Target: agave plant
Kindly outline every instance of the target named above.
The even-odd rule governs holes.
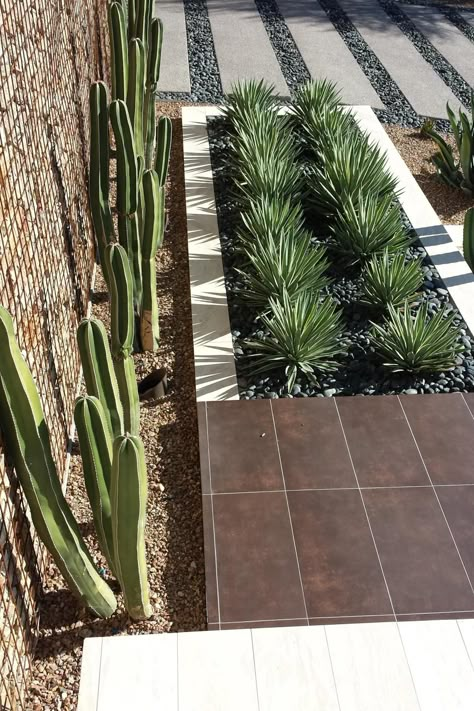
[[[431,137],[437,145],[439,150],[432,159],[440,179],[445,183],[453,187],[458,187],[470,195],[474,195],[474,93],[471,93],[471,117],[469,118],[465,112],[460,109],[458,120],[448,103],[446,109],[456,144],[457,152],[456,157],[453,149],[433,127],[425,127],[425,134]]]
[[[240,173],[237,183],[240,195],[244,203],[250,202],[257,196],[268,199],[273,197],[284,200],[290,197],[296,198],[300,195],[302,187],[302,176],[300,168],[294,159],[278,160],[269,148],[261,154],[256,156],[241,166]]]
[[[262,310],[268,309],[268,305],[271,299],[280,300],[286,295],[291,302],[297,299],[301,294],[306,293],[314,295],[329,284],[329,280],[325,273],[329,265],[324,246],[311,247],[310,233],[306,232],[301,235],[288,235],[282,239],[268,235],[249,242],[245,246],[244,250],[249,260],[251,269],[239,270],[244,282],[242,297],[253,305]]]
[[[315,156],[318,157],[330,149],[331,144],[337,136],[346,137],[359,132],[355,119],[350,111],[341,107],[331,108],[324,107],[322,110],[309,112],[307,118],[302,126],[306,143],[308,147]]]
[[[405,255],[402,253],[391,256],[389,250],[385,249],[382,255],[373,257],[362,272],[363,302],[375,308],[384,309],[390,305],[394,307],[399,307],[419,289],[423,281],[423,273],[421,267],[420,260],[405,262]]]
[[[364,135],[352,132],[347,135],[337,135],[326,145],[322,154],[322,164],[313,166],[307,177],[310,200],[317,212],[327,218],[333,218],[342,212],[349,198],[356,207],[361,196],[382,197],[396,193],[397,179],[387,170],[387,157],[381,150],[370,144]]]
[[[428,305],[424,303],[413,318],[407,301],[403,309],[398,310],[389,304],[387,317],[383,325],[373,324],[372,341],[376,349],[384,359],[384,365],[394,371],[423,372],[432,372],[449,370],[454,367],[457,354],[463,352],[464,347],[459,341],[459,329],[453,323],[454,315],[441,310],[429,319],[428,314]]]
[[[406,230],[401,220],[399,209],[393,204],[392,195],[387,195],[381,198],[374,194],[348,196],[333,224],[329,228],[334,248],[340,253],[352,264],[365,261],[373,255],[387,250],[393,253],[407,248],[409,242]]]
[[[263,196],[255,199],[250,202],[247,209],[241,213],[243,225],[239,232],[240,239],[245,242],[268,236],[281,239],[289,235],[301,235],[304,231],[304,216],[301,204],[290,199],[281,200],[274,196]]]
[[[254,352],[249,356],[256,361],[256,367],[252,369],[253,373],[267,372],[284,367],[289,391],[293,388],[298,372],[304,373],[308,378],[312,379],[316,370],[323,372],[335,369],[337,365],[335,357],[345,352],[341,339],[342,333],[342,315],[330,298],[320,302],[313,295],[307,293],[299,295],[293,303],[287,294],[280,300],[270,299],[271,314],[261,316],[262,323],[270,335],[259,339],[251,339],[246,342],[247,347]]]
[[[233,85],[225,103],[223,110],[224,115],[231,123],[236,132],[240,131],[245,128],[248,122],[256,111],[266,112],[271,111],[276,108],[275,86],[267,84],[263,79],[259,81],[251,80],[239,82]]]
[[[326,79],[320,80],[310,81],[299,87],[295,93],[293,104],[293,111],[294,121],[297,126],[307,124],[310,117],[318,114],[326,110],[332,111],[340,104],[341,96],[336,84]]]

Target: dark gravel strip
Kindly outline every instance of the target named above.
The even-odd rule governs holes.
[[[255,4],[259,12],[286,82],[291,92],[294,92],[297,87],[311,79],[310,73],[283,17],[280,12],[275,0],[255,0]]]
[[[207,8],[206,0],[183,0],[186,24],[191,85],[191,93],[190,100],[195,101],[208,101],[215,103],[222,101],[223,94],[219,70]]]
[[[347,15],[335,0],[319,0],[321,5],[367,77],[387,108],[383,110],[376,110],[379,119],[388,123],[396,123],[409,127],[421,125],[422,121],[374,53],[367,44],[352,23]]]
[[[419,32],[415,25],[405,14],[397,2],[393,0],[378,0],[378,2],[392,20],[409,39],[425,60],[431,65],[434,70],[451,90],[456,97],[466,106],[470,106],[470,98],[471,90],[469,85],[443,56],[420,31]]]
[[[431,7],[442,10],[448,10],[453,9],[458,10],[460,9],[464,12],[474,12],[474,8],[463,7],[458,4],[448,4],[450,3],[442,4],[431,1],[433,0],[397,0],[397,4],[404,4]]]
[[[446,18],[456,26],[470,41],[474,42],[474,27],[466,21],[464,17],[455,9],[451,7],[443,7],[442,12]]]

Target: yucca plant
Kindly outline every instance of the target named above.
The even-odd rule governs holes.
[[[363,262],[373,255],[387,250],[393,253],[407,248],[409,242],[406,230],[402,222],[399,210],[393,203],[391,195],[387,195],[381,198],[373,194],[348,196],[334,222],[329,228],[333,246],[351,264]]]
[[[268,372],[280,368],[285,368],[288,390],[292,391],[298,372],[305,374],[309,379],[313,379],[316,371],[329,371],[337,367],[336,356],[345,352],[341,339],[342,333],[342,315],[333,301],[329,298],[321,302],[310,293],[300,294],[293,303],[285,293],[281,300],[270,299],[270,314],[262,315],[261,319],[270,336],[246,340],[246,346],[254,352],[249,357],[256,362],[252,373]]]
[[[240,198],[245,205],[257,196],[268,199],[274,197],[284,200],[290,197],[296,198],[300,196],[302,188],[302,176],[300,168],[293,158],[283,161],[275,159],[269,149],[240,167],[240,173],[237,183]]]
[[[255,111],[270,111],[276,108],[275,87],[266,83],[263,79],[259,81],[254,80],[240,81],[233,85],[224,105],[223,110],[224,115],[231,123],[235,131],[243,130]]]
[[[315,295],[329,283],[326,271],[329,265],[324,246],[311,247],[310,235],[307,231],[301,235],[288,235],[282,238],[267,235],[246,243],[244,250],[249,261],[250,269],[238,270],[244,281],[244,287],[241,294],[244,299],[261,310],[267,310],[271,299],[282,300],[285,294],[291,302],[304,293]]]
[[[337,135],[325,147],[321,156],[322,164],[313,166],[307,177],[310,201],[317,212],[327,218],[333,218],[341,212],[350,198],[355,208],[361,196],[382,197],[395,194],[398,180],[388,171],[386,155],[379,148],[370,145],[364,135],[352,132],[348,135]]]
[[[471,196],[474,193],[474,93],[471,93],[471,118],[461,108],[459,112],[459,118],[457,118],[448,103],[446,108],[449,120],[455,138],[457,153],[456,157],[453,149],[433,127],[425,127],[425,134],[431,137],[438,147],[438,152],[433,156],[432,160],[435,166],[439,177],[441,181],[453,187],[458,187]]]
[[[336,84],[326,79],[314,80],[305,83],[296,90],[293,102],[293,112],[294,122],[297,126],[306,124],[311,116],[317,115],[326,110],[330,111],[336,109],[341,101],[341,96]]]
[[[399,307],[419,289],[423,281],[423,273],[419,259],[406,263],[404,252],[392,256],[386,248],[381,256],[374,256],[362,271],[362,287],[363,293],[362,302],[378,309],[386,309],[389,305]]]
[[[371,338],[374,346],[384,360],[384,365],[392,371],[427,372],[445,371],[453,368],[457,354],[463,352],[464,347],[459,341],[459,329],[454,324],[454,314],[440,310],[433,317],[428,317],[428,303],[423,304],[413,317],[407,300],[402,309],[398,310],[391,305],[388,306],[388,315],[384,323],[380,325],[373,323],[373,330]]]
[[[337,136],[346,137],[350,135],[360,133],[352,113],[348,110],[340,107],[335,108],[325,108],[320,111],[314,111],[309,113],[302,127],[304,131],[305,139],[308,146],[312,153],[317,157],[329,150],[331,144]]]
[[[301,204],[289,198],[281,200],[274,196],[265,196],[256,198],[249,202],[247,209],[241,213],[243,226],[239,231],[239,237],[244,242],[268,236],[281,239],[289,235],[302,235],[304,231],[304,216]]]

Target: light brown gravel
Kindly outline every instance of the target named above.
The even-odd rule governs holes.
[[[170,391],[162,401],[143,404],[141,408],[141,433],[144,441],[148,468],[149,494],[146,538],[150,589],[154,614],[147,622],[132,623],[127,616],[119,593],[119,610],[111,620],[96,620],[80,608],[65,586],[54,564],[49,565],[49,575],[41,608],[41,621],[27,708],[39,711],[76,708],[83,641],[85,637],[120,634],[137,634],[206,629],[201,499],[191,326],[180,104],[160,103],[157,110],[173,118],[173,144],[168,191],[169,223],[163,247],[157,259],[157,275],[162,343],[158,354],[138,354],[134,356],[137,375],[140,379],[154,368],[164,366],[168,369]],[[91,513],[83,482],[81,459],[76,450],[72,457],[67,496],[87,541],[99,565],[105,564],[96,544]],[[103,278],[98,274],[93,307],[93,315],[109,323],[109,308]]]
[[[385,129],[421,188],[440,218],[443,224],[463,224],[466,210],[474,204],[473,198],[468,196],[459,189],[453,188],[442,183],[437,176],[436,171],[431,159],[437,149],[435,143],[430,139],[421,136],[419,129],[409,129],[394,125],[384,125]],[[442,136],[454,147],[454,137],[449,135]]]

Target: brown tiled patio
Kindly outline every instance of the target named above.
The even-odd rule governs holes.
[[[407,620],[474,616],[474,394],[294,399],[198,403],[204,519],[208,621],[209,629],[366,621]]]

